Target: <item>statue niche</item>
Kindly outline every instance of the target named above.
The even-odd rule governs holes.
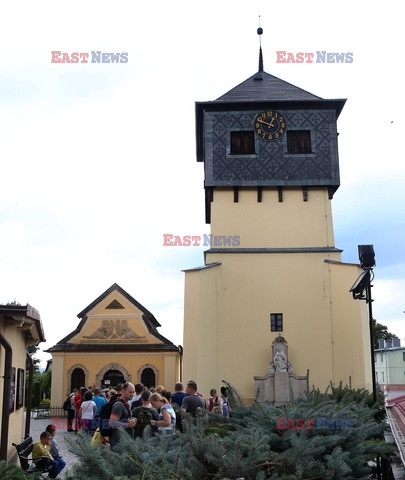
[[[309,373],[309,369],[306,376],[296,376],[293,371],[293,366],[288,360],[288,344],[284,337],[280,335],[273,341],[272,348],[272,360],[268,368],[268,374],[262,377],[255,376],[256,399],[259,404],[272,403],[277,406],[292,401],[292,399],[298,397],[300,393],[308,392]]]

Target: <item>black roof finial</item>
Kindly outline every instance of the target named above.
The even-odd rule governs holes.
[[[257,33],[259,36],[259,46],[260,44],[259,51],[259,68],[258,72],[262,72],[264,71],[263,64],[263,57],[261,45],[261,36],[263,32],[263,30],[260,25],[260,14],[259,16],[259,28],[257,29]]]

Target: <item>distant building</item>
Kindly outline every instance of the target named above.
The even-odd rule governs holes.
[[[391,399],[405,394],[405,347],[401,347],[401,343],[399,338],[393,337],[391,342],[388,342],[381,339],[379,341],[379,348],[374,350],[376,381],[387,396],[387,398]]]
[[[0,305],[0,409],[1,413],[0,420],[1,437],[0,442],[0,460],[5,460],[11,462],[17,462],[16,450],[11,443],[20,443],[29,431],[29,423],[24,423],[25,391],[27,351],[27,345],[35,345],[45,341],[43,329],[39,312],[28,304],[24,306],[18,305]],[[30,416],[28,412],[28,421]]]
[[[113,285],[95,300],[78,315],[80,322],[76,329],[47,351],[52,354],[52,379],[51,404],[55,406],[62,405],[67,393],[73,389],[96,384],[100,386],[112,386],[128,381],[135,384],[141,382],[149,388],[161,384],[171,390],[180,378],[180,367],[182,347],[175,345],[158,332],[159,323],[151,313],[117,284]]]

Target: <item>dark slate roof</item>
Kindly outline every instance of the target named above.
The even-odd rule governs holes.
[[[167,351],[180,351],[181,346],[177,346],[170,342],[163,344],[83,344],[59,343],[45,351],[50,353],[58,351],[71,352],[107,352],[136,351],[154,351],[158,352]]]
[[[215,102],[258,102],[281,101],[295,101],[322,100],[322,98],[304,90],[268,73],[259,71],[252,76],[217,99]]]
[[[260,110],[268,108],[281,109],[332,109],[336,111],[336,118],[338,118],[346,101],[345,99],[324,99],[265,72],[259,70],[258,72],[214,101],[202,102],[196,102],[196,139],[197,161],[205,161],[204,146],[204,111]]]

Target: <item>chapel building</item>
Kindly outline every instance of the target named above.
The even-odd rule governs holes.
[[[182,348],[174,344],[158,332],[159,323],[151,313],[116,283],[78,314],[80,321],[76,329],[47,351],[52,354],[52,382],[51,405],[62,405],[66,395],[76,388],[92,386],[112,386],[128,381],[135,384],[139,382],[150,388],[162,383],[168,390],[173,389],[181,373]]]

